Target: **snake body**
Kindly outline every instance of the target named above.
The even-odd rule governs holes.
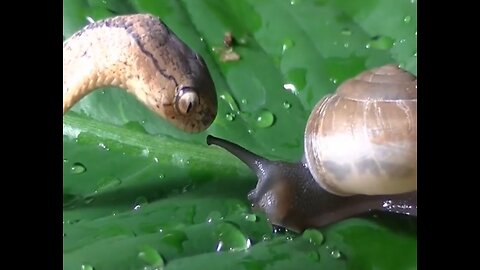
[[[208,69],[203,59],[183,42],[157,17],[150,14],[135,14],[112,17],[89,24],[64,41],[63,48],[64,63],[63,68],[64,75],[63,90],[63,110],[64,114],[79,101],[84,97],[95,90],[104,87],[113,86],[121,88],[134,95],[138,100],[155,113],[179,129],[191,133],[199,132],[208,128],[216,117],[217,111],[217,100],[215,86]]]

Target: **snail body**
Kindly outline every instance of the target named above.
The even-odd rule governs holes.
[[[202,131],[209,127],[215,118],[217,111],[217,100],[215,86],[208,69],[203,59],[176,36],[159,18],[149,14],[134,14],[112,17],[89,24],[64,41],[63,48],[63,110],[64,114],[85,96],[97,89],[104,87],[113,86],[121,88],[132,94],[144,105],[156,114],[177,128],[189,133],[194,133]]]
[[[211,136],[207,136],[207,143],[217,145],[231,152],[257,173],[258,181],[256,188],[249,193],[248,197],[254,206],[264,211],[272,224],[284,227],[294,231],[302,231],[307,228],[324,226],[343,219],[376,210],[416,216],[417,206],[417,160],[416,156],[417,146],[417,82],[416,77],[394,65],[383,65],[363,72],[341,84],[335,92],[322,98],[314,107],[308,119],[304,134],[304,154],[301,162],[295,163],[268,160],[225,140]]]

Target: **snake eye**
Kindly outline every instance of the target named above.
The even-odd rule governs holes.
[[[184,115],[189,114],[192,110],[198,103],[198,96],[191,88],[183,87],[177,92],[177,93],[174,106],[177,111]]]

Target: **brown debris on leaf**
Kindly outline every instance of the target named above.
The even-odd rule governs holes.
[[[234,51],[234,50],[233,46],[237,44],[236,40],[233,35],[232,32],[229,31],[224,33],[224,38],[223,43],[224,41],[224,47],[215,47],[214,46],[213,51],[219,53],[221,62],[225,62],[236,61],[240,60],[240,55]]]

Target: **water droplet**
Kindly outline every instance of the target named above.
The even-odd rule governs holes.
[[[345,35],[350,36],[352,33],[353,32],[349,29],[347,28],[344,28],[341,32],[342,35]]]
[[[85,198],[84,196],[84,200],[83,198],[85,204],[89,204],[93,202],[95,198],[94,196],[86,196]]]
[[[284,40],[282,46],[282,54],[284,54],[286,50],[287,50],[293,47],[294,45],[294,41],[290,39],[289,40],[288,38]]]
[[[332,250],[330,253],[330,254],[333,258],[338,259],[341,257],[341,253],[340,251],[335,249],[336,250]]]
[[[243,104],[247,104],[247,102],[248,104],[247,99],[243,98],[245,99],[241,99],[241,103]]]
[[[229,105],[230,109],[234,112],[238,112],[240,111],[236,101],[235,100],[231,94],[227,92],[224,92],[224,93],[220,95],[220,98],[224,100]]]
[[[156,249],[149,245],[145,245],[140,248],[140,251],[138,255],[139,258],[151,266],[156,267],[163,267],[165,264],[163,259]]]
[[[176,248],[179,252],[183,252],[183,242],[187,240],[188,240],[188,238],[185,232],[178,230],[174,230],[170,231],[164,233],[166,234],[160,239],[161,242]]]
[[[344,47],[347,48],[349,47],[349,43],[344,43]]]
[[[250,129],[249,129],[246,131],[250,134],[254,134],[254,130]]]
[[[272,233],[275,234],[285,234],[287,231],[288,230],[283,227],[275,225],[272,225]]]
[[[283,106],[285,109],[289,109],[291,107],[291,103],[287,102],[289,101],[285,101],[283,102]]]
[[[246,238],[242,232],[238,230],[235,226],[229,223],[222,223],[218,224],[215,230],[218,238],[218,243],[216,249],[217,252],[224,251],[237,251],[244,250],[248,249],[251,245],[250,239]]]
[[[386,36],[378,36],[378,37],[371,38],[373,39],[367,44],[367,48],[370,48],[382,50],[386,50],[392,48],[394,44],[394,39]]]
[[[140,197],[139,197],[135,200],[133,209],[136,210],[138,210],[145,205],[148,204],[148,201],[146,197],[142,196]]]
[[[130,121],[123,125],[126,128],[130,130],[139,132],[143,133],[147,133],[144,127],[140,122],[134,121]],[[145,122],[143,121],[142,121],[143,123]]]
[[[159,163],[159,161],[158,157],[154,157],[154,159],[153,159],[155,163]]]
[[[105,177],[100,180],[97,185],[97,188],[95,192],[100,192],[120,185],[122,182],[120,179],[112,176],[108,176],[110,177]]]
[[[98,146],[103,149],[109,151],[110,149],[103,143],[99,143]]]
[[[333,84],[337,84],[337,79],[335,78],[331,78],[329,79]]]
[[[186,159],[184,155],[180,153],[179,153],[172,154],[171,159],[171,160],[176,166],[183,167],[191,163],[190,162],[188,159]]]
[[[403,21],[406,23],[409,23],[411,20],[411,16],[406,16]]]
[[[225,116],[228,121],[233,121],[235,118],[235,114],[231,113],[227,113]]]
[[[265,233],[262,237],[262,241],[270,241],[271,240],[271,236],[266,234]]]
[[[159,177],[159,179],[164,179],[165,177],[165,175],[164,174],[160,174]]]
[[[300,1],[298,0],[291,0],[290,3],[291,5],[295,5]]]
[[[283,85],[284,89],[291,92],[292,93],[296,95],[297,93],[298,95],[298,92],[294,84],[288,83],[287,83]]]
[[[275,120],[274,114],[268,111],[264,110],[260,112],[259,112],[256,119],[256,125],[261,128],[265,128],[269,127],[273,125]]]
[[[209,213],[207,217],[207,222],[209,223],[213,223],[211,222],[222,220],[223,218],[221,213],[217,211],[213,211]]]
[[[406,42],[406,40],[405,39],[401,39],[399,42],[401,43],[399,44],[402,44]]]
[[[146,149],[142,149],[141,155],[145,157],[148,157],[150,152],[148,148],[144,148]]]
[[[413,55],[413,57],[417,57],[417,53],[416,51]]]
[[[285,238],[287,241],[292,241],[293,239],[294,238],[290,235],[286,235]]]
[[[94,270],[93,266],[86,264],[82,264],[81,266],[81,270]]]
[[[322,233],[318,230],[314,229],[308,229],[303,232],[303,237],[307,239],[308,239],[309,242],[315,245],[316,245],[320,246],[323,242],[324,241],[324,237]]]
[[[68,159],[63,159],[64,164],[65,163],[68,163]]]
[[[246,220],[252,222],[256,222],[257,218],[258,217],[254,214],[246,214],[245,217]]]
[[[313,251],[308,252],[307,256],[314,261],[318,261],[320,260],[320,256],[318,252],[315,250],[311,250]]]
[[[86,167],[82,164],[78,162],[75,162],[71,168],[71,172],[74,174],[80,174],[86,172]]]
[[[304,89],[306,85],[306,69],[300,68],[296,68],[289,70],[286,74],[286,81],[283,86],[285,90],[292,92],[294,94],[298,94],[297,90],[298,91],[300,91]]]

